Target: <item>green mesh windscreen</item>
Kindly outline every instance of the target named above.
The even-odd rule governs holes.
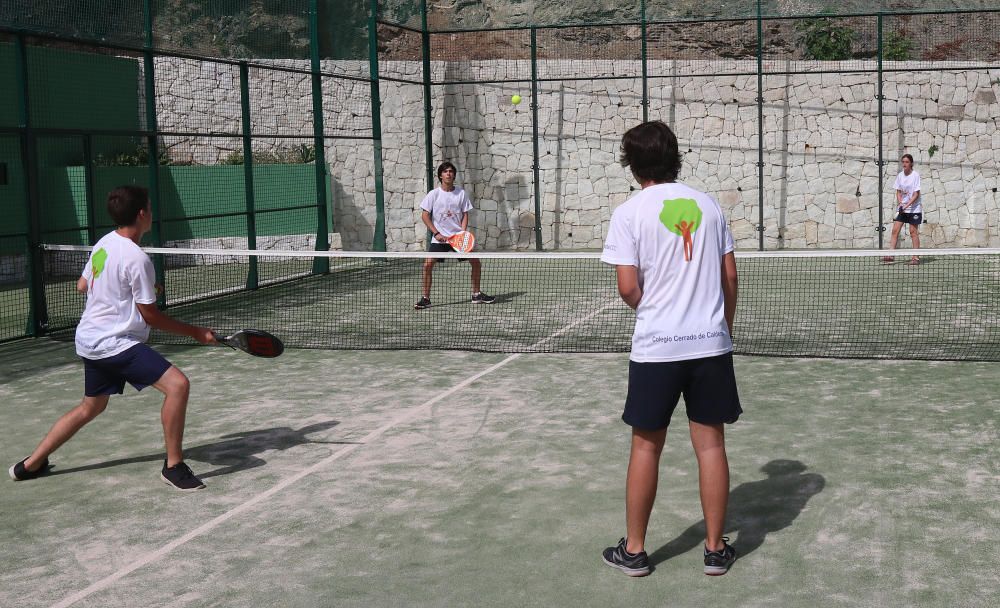
[[[127,46],[141,47],[145,39],[144,14],[145,0],[6,0],[0,4],[0,26],[69,38],[98,41]]]
[[[254,59],[309,59],[310,53],[309,0],[259,0],[252,2],[241,0],[153,0],[153,38],[155,48],[212,57],[224,57]]]
[[[0,341],[26,335],[29,309],[27,262],[28,244],[28,211],[26,200],[24,173],[19,140],[15,136],[0,135],[0,216],[3,220],[0,224]]]

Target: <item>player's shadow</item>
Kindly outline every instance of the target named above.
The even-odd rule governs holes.
[[[738,533],[733,547],[742,558],[751,553],[762,545],[767,534],[790,526],[812,497],[822,491],[825,486],[825,477],[814,473],[805,473],[807,466],[798,461],[779,459],[765,464],[760,470],[769,476],[765,479],[741,484],[731,491],[724,534]],[[703,545],[706,533],[703,520],[692,525],[678,536],[661,547],[649,556],[651,565],[663,562]]]
[[[504,303],[509,302],[528,293],[523,291],[515,291],[495,295],[496,300],[495,300],[494,304]],[[433,303],[431,308],[438,308],[446,306],[465,305],[470,305],[470,298],[462,298],[464,299],[438,303]]]
[[[310,425],[297,429],[286,427],[278,427],[240,432],[222,436],[215,442],[186,448],[184,452],[185,460],[211,464],[219,468],[202,473],[197,473],[201,479],[234,473],[263,466],[267,462],[257,455],[272,450],[285,450],[306,444],[348,444],[356,442],[311,440],[307,435],[327,430],[336,426],[340,423],[333,420]],[[144,462],[162,462],[165,456],[163,451],[152,454],[113,460],[65,469],[59,468],[51,470],[50,475],[55,475],[82,472]]]

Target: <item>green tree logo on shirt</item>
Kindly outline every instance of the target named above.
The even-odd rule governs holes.
[[[702,218],[702,212],[695,200],[686,198],[663,200],[663,209],[659,216],[661,223],[671,232],[683,238],[685,261],[690,262],[693,256],[693,241],[692,234],[699,228]]]
[[[107,257],[106,249],[102,248],[93,253],[92,259],[92,268],[94,281],[96,280],[104,270]]]

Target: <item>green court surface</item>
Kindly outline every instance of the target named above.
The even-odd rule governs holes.
[[[656,568],[648,578],[631,579],[601,563],[600,551],[624,534],[623,486],[629,435],[619,418],[626,384],[627,355],[290,350],[279,360],[260,360],[217,347],[159,346],[193,381],[186,439],[188,461],[209,487],[189,495],[171,490],[158,479],[162,458],[157,395],[152,389],[113,398],[108,410],[53,456],[53,475],[29,482],[0,481],[0,607],[416,606],[920,606],[996,607],[1000,583],[994,542],[1000,529],[998,445],[1000,385],[994,363],[858,361],[736,357],[745,415],[727,434],[733,486],[727,532],[742,556],[724,578],[703,576],[697,472],[681,412],[676,413],[663,458],[660,491],[646,544]],[[56,418],[79,399],[83,372],[68,343],[28,340],[0,346],[0,457],[6,467],[28,454]]]

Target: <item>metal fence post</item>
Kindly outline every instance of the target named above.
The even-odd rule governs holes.
[[[155,70],[153,48],[154,44],[153,29],[152,0],[144,0],[144,27],[145,31],[143,56],[145,105],[148,155],[149,159],[149,193],[153,220],[151,238],[154,246],[159,247],[163,245],[163,238],[160,191],[158,127],[156,113],[156,105]],[[158,290],[157,305],[163,309],[166,305],[167,286],[162,256],[154,254],[153,258],[156,281],[163,288]]]
[[[883,134],[884,89],[883,58],[883,15],[880,11],[877,18],[877,107],[877,117],[878,157],[877,161],[878,181],[878,225],[876,229],[878,237],[878,248],[882,250],[884,238],[885,227],[883,223],[883,190],[882,186],[884,162]]]
[[[426,180],[426,189],[430,192],[435,186],[433,147],[433,135],[431,89],[430,34],[428,23],[428,9],[426,0],[421,0],[420,6],[421,12],[421,46],[424,98],[424,125]]]
[[[648,31],[646,9],[646,0],[641,0],[640,5],[641,35],[641,54],[642,94],[641,104],[642,106],[642,122],[648,122],[649,97],[648,94],[648,74],[647,45]]]
[[[758,233],[758,247],[759,251],[764,251],[764,204],[765,200],[764,193],[764,127],[763,106],[764,102],[763,87],[763,33],[761,0],[757,0],[757,84],[758,94],[757,98],[758,116],[758,160],[757,164],[758,180],[758,225],[756,229]]]
[[[95,190],[93,150],[92,145],[92,137],[89,133],[82,136],[83,144],[84,162],[86,215],[87,221],[87,244],[91,246],[95,244],[98,239],[96,229],[96,206],[97,196]]]
[[[378,53],[378,33],[377,22],[378,0],[371,0],[368,27],[369,51],[369,69],[372,121],[373,150],[376,214],[373,242],[373,250],[378,251],[386,251],[386,224],[384,198],[382,136],[380,114],[380,88]]]
[[[249,71],[247,62],[241,61],[239,65],[242,126],[242,139],[243,151],[246,218],[247,248],[251,250],[256,250],[256,228],[253,162],[251,113],[249,91]],[[258,259],[254,256],[250,256],[249,261],[246,285],[247,289],[256,289],[259,283],[258,270]]]
[[[538,91],[537,58],[537,31],[533,24],[530,30],[531,58],[531,93],[532,127],[533,160],[534,202],[535,222],[534,220],[535,243],[536,250],[542,250],[543,246],[541,230],[541,200],[540,163],[538,117],[539,102]]]
[[[19,34],[16,39],[15,52],[16,85],[19,91],[18,102],[21,152],[26,188],[25,202],[27,209],[28,224],[26,250],[27,259],[26,272],[29,285],[29,312],[25,330],[26,334],[37,337],[45,333],[48,322],[47,305],[44,287],[44,261],[41,246],[41,209],[37,165],[37,144],[32,126],[29,85],[28,80],[27,45],[23,34]]]
[[[324,119],[323,112],[321,70],[319,42],[318,11],[318,0],[310,0],[309,9],[310,41],[311,92],[313,116],[313,139],[315,162],[317,228],[315,251],[329,251],[329,219],[327,213],[327,174],[325,158]],[[318,274],[329,272],[329,257],[316,257],[313,262],[313,273]]]

